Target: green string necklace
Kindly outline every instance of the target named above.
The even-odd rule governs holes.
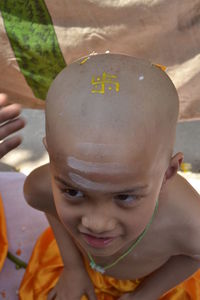
[[[102,274],[104,274],[106,270],[111,268],[114,266],[129,254],[139,243],[144,237],[153,221],[154,218],[158,208],[158,200],[157,200],[155,208],[152,216],[149,222],[143,231],[133,243],[124,254],[123,254],[112,263],[104,267],[101,266],[96,264],[90,253],[88,251],[88,255],[90,262],[90,267],[94,270]]]

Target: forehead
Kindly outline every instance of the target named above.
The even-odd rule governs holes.
[[[93,153],[90,145],[90,151],[78,151],[78,149],[73,149],[77,151],[68,151],[62,154],[52,155],[51,164],[54,178],[60,178],[59,181],[76,188],[79,188],[84,191],[94,193],[113,193],[132,192],[130,191],[139,192],[147,188],[149,189],[153,183],[153,179],[157,175],[158,169],[155,161],[148,153],[147,155],[139,153],[131,155],[131,152],[123,151],[111,152],[112,147],[105,148],[105,153],[103,150],[101,144],[100,148],[101,151],[96,152],[98,148],[96,144]]]
[[[151,172],[155,169],[158,156],[158,151],[153,151],[147,147],[141,149],[136,145],[134,146],[131,142],[127,144],[119,144],[87,142],[74,141],[73,143],[68,143],[64,148],[64,143],[62,143],[62,150],[58,151],[58,148],[51,151],[50,156],[51,160],[56,168],[76,172],[86,175],[86,174],[91,175],[95,178],[111,178],[109,177],[117,178],[121,176],[125,178],[135,174],[138,176],[145,173]]]

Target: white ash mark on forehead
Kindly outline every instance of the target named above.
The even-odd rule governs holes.
[[[68,176],[74,183],[82,188],[91,190],[96,191],[110,191],[114,188],[113,184],[107,182],[105,183],[101,183],[89,180],[77,174],[70,172],[69,172]]]
[[[123,172],[124,173],[128,173],[130,172],[127,167],[119,163],[115,162],[110,163],[108,162],[101,163],[97,162],[94,162],[84,161],[71,156],[67,158],[67,163],[69,167],[75,170],[86,173],[109,174],[119,174]]]

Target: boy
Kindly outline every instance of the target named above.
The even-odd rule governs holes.
[[[21,286],[20,295],[21,299],[46,299],[48,293],[48,299],[69,299],[80,300],[84,293],[88,299],[96,299],[91,284],[92,279],[98,299],[155,300],[197,271],[200,265],[200,214],[199,195],[177,172],[183,157],[182,153],[173,154],[173,148],[178,110],[178,98],[176,90],[168,76],[159,68],[145,61],[122,55],[106,54],[92,56],[76,62],[65,69],[57,76],[48,93],[46,109],[46,136],[45,143],[50,159],[50,164],[42,167],[32,173],[26,181],[24,190],[26,199],[30,205],[45,212],[53,230],[57,241],[64,266],[63,271],[53,252],[54,247],[52,238],[48,233],[39,240],[38,248],[40,252],[34,251],[31,262]],[[194,290],[190,291],[182,286],[161,299],[198,299]],[[200,286],[195,282],[197,291]],[[34,267],[40,263],[39,269]]]

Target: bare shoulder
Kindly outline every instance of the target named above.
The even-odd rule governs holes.
[[[176,236],[177,244],[181,252],[186,255],[193,256],[199,255],[200,259],[200,196],[198,193],[185,178],[178,174],[177,174],[168,185],[167,189],[169,204],[173,216],[175,227],[174,233]]]
[[[167,189],[170,196],[170,200],[172,201],[175,208],[179,209],[180,213],[186,213],[186,215],[195,217],[197,214],[199,220],[200,200],[200,196],[198,193],[185,178],[178,174],[171,180],[171,181],[168,185]]]
[[[51,186],[50,172],[49,168],[49,164],[46,164],[36,169],[29,174],[26,179],[24,185],[24,195],[26,200],[29,205],[36,209],[43,211],[43,212],[55,215],[56,212],[53,197]]]

